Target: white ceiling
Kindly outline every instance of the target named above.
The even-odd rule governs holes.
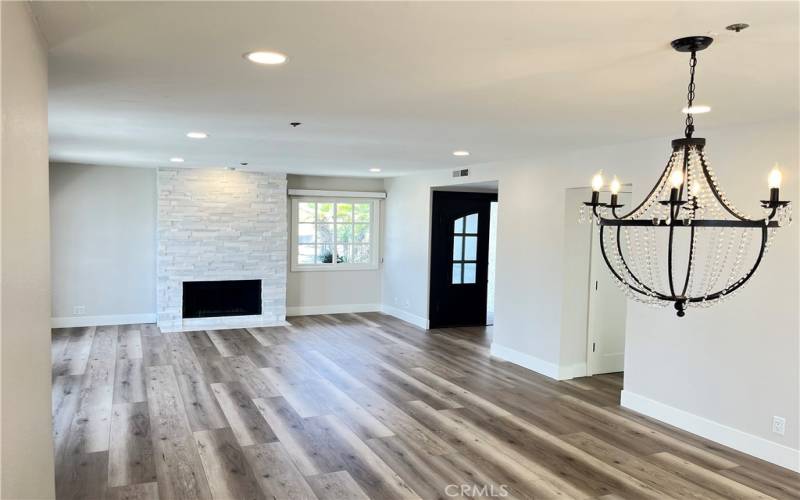
[[[798,3],[690,2],[387,3],[121,2],[34,2],[33,9],[49,45],[51,160],[58,161],[146,167],[168,166],[170,156],[186,157],[185,166],[226,166],[245,161],[255,168],[292,173],[350,175],[390,175],[540,155],[556,151],[662,136],[670,138],[681,136],[689,57],[669,49],[670,39],[688,35],[719,33],[710,49],[699,54],[697,102],[713,105],[713,112],[696,118],[699,136],[708,128],[798,115]],[[289,61],[283,66],[257,66],[242,59],[243,52],[267,48],[287,53]],[[750,22],[751,28],[737,35],[723,28],[734,22]],[[189,130],[207,131],[211,138],[197,141],[184,137]],[[468,149],[473,154],[465,159],[451,156],[454,149]],[[304,124],[294,130],[288,124],[294,120]],[[383,169],[380,174],[368,173],[373,166]]]

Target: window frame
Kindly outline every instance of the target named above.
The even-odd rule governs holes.
[[[290,255],[291,261],[290,272],[323,271],[342,271],[375,270],[379,269],[380,255],[380,199],[374,198],[366,198],[326,196],[292,196],[291,200]],[[299,257],[298,244],[299,202],[334,203],[334,221],[330,223],[334,225],[334,240],[332,244],[333,259],[331,263],[322,263],[302,264],[298,262]],[[369,239],[370,255],[370,263],[337,263],[337,239],[336,205],[340,203],[345,204],[370,203]]]

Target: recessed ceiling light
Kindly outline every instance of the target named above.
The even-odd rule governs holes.
[[[208,137],[208,134],[204,132],[196,131],[191,131],[186,134],[187,137],[195,139],[204,139]]]
[[[369,171],[372,172],[376,173],[381,172],[381,169],[379,168],[370,168]]]
[[[682,113],[687,114],[691,113],[692,114],[700,114],[707,113],[711,111],[711,107],[707,105],[694,105],[690,107],[686,107],[682,108]]]
[[[454,156],[463,157],[468,156],[470,155],[469,151],[463,150],[457,150],[452,153]]]
[[[184,158],[178,157],[177,157],[170,158],[170,161],[176,163],[180,163],[184,162]]]
[[[283,64],[287,60],[287,56],[279,52],[267,51],[255,51],[244,54],[244,57],[250,61],[258,64],[273,65]]]

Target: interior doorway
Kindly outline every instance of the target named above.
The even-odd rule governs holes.
[[[589,277],[589,287],[586,358],[587,376],[598,374],[624,372],[625,331],[626,327],[627,297],[619,290],[604,261],[600,244],[599,226],[593,224],[590,233],[591,243]],[[631,199],[630,187],[619,193],[619,203],[629,208]]]
[[[490,266],[490,244],[492,204],[497,201],[496,186],[494,192],[486,192],[488,188],[458,186],[471,191],[434,190],[432,194],[433,202],[432,207],[429,316],[430,328],[457,326],[486,326],[491,312],[493,321],[493,298],[489,300]]]
[[[599,242],[599,227],[595,224],[579,224],[577,219],[578,207],[591,197],[591,188],[575,188],[566,190],[565,209],[564,282],[564,302],[562,312],[562,363],[577,366],[585,364],[585,376],[624,371],[625,332],[626,325],[627,298],[617,287],[605,264]],[[629,207],[631,197],[629,185],[619,194],[621,203]],[[601,199],[609,197],[609,193],[601,193]]]

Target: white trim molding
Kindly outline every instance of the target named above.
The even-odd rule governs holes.
[[[425,330],[429,330],[429,319],[415,315],[404,310],[383,304],[381,307],[381,312],[405,321]]]
[[[789,447],[742,431],[645,397],[627,390],[623,390],[621,396],[621,406],[737,450],[796,472],[800,472],[800,450]]]
[[[139,314],[109,315],[99,316],[78,316],[56,317],[51,318],[51,328],[65,328],[95,326],[108,326],[132,324],[139,324],[156,323],[156,313],[141,313]]]
[[[523,367],[553,379],[559,380],[559,366],[542,359],[499,344],[493,341],[490,348],[490,352],[491,356],[504,360]]]
[[[570,365],[559,365],[493,342],[490,349],[490,354],[494,357],[504,360],[523,367],[556,380],[567,380],[578,377],[582,377],[586,375],[586,363],[578,363]]]
[[[287,306],[287,316],[304,316],[309,315],[332,314],[350,313],[377,312],[381,310],[380,304],[338,304],[336,305],[306,306]]]
[[[372,192],[350,191],[335,191],[321,190],[299,189],[289,189],[288,192],[289,196],[304,197],[325,197],[348,198],[366,198],[385,199],[387,195],[385,192]]]

